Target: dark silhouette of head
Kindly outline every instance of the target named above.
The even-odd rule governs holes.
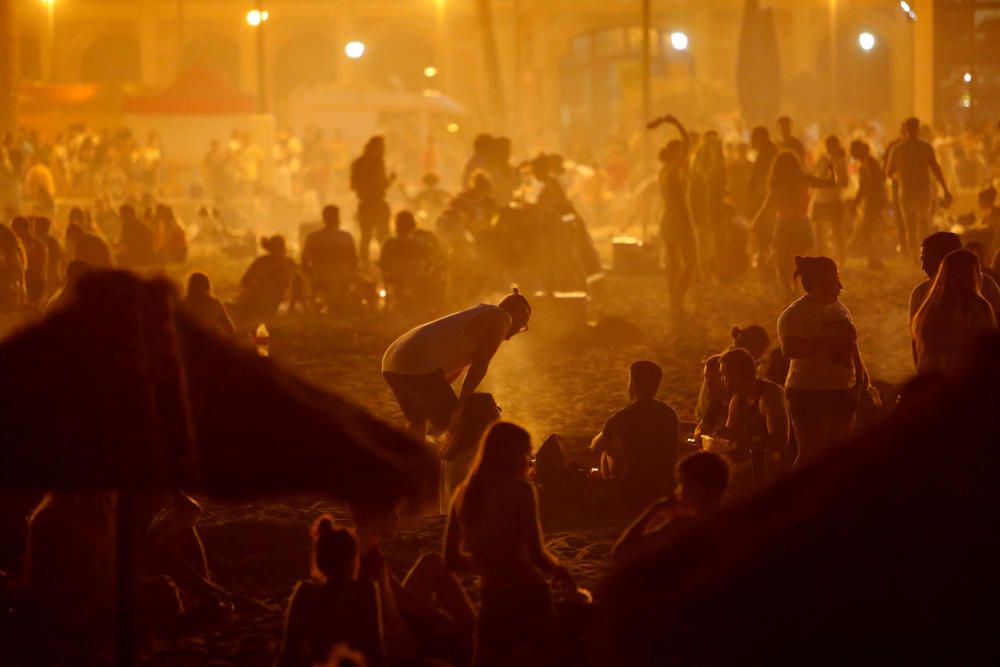
[[[796,153],[790,150],[783,150],[776,156],[769,175],[769,187],[773,190],[780,190],[802,183],[806,175],[801,161]]]
[[[745,328],[734,326],[731,332],[732,340],[731,347],[743,349],[747,351],[755,360],[761,358],[770,346],[770,340],[766,330],[762,327],[758,325],[751,325]]]
[[[787,139],[791,137],[792,132],[793,122],[791,118],[787,116],[782,116],[777,119],[777,124],[782,137]]]
[[[917,138],[919,135],[921,126],[919,119],[912,117],[906,120],[903,125],[903,132],[905,137],[912,139]]]
[[[829,135],[824,142],[825,147],[828,154],[833,157],[839,157],[844,152],[839,138],[835,135]]]
[[[531,165],[532,173],[536,179],[542,181],[549,180],[551,173],[551,162],[548,156],[544,154],[540,154],[532,160]]]
[[[962,248],[961,238],[956,233],[940,231],[932,234],[924,239],[920,249],[920,260],[922,269],[928,277],[933,279],[945,257],[950,253]]]
[[[338,207],[334,205],[326,205],[322,211],[322,219],[325,228],[338,229],[340,226],[340,211]]]
[[[315,521],[311,530],[313,541],[312,554],[313,576],[319,580],[325,582],[342,582],[356,579],[359,567],[359,549],[356,536],[350,530],[337,526],[333,517],[325,513]]]
[[[729,392],[733,394],[744,394],[756,379],[756,361],[746,349],[734,348],[722,354],[720,361],[720,370],[725,388]]]
[[[384,157],[385,151],[385,142],[384,137],[377,135],[370,138],[365,145],[364,150],[364,154],[368,156],[380,159]]]
[[[655,397],[661,383],[663,374],[662,368],[657,364],[651,361],[642,360],[632,363],[629,370],[629,395],[634,400],[647,400]]]
[[[729,484],[730,470],[728,462],[719,455],[709,452],[698,452],[683,459],[677,464],[675,477],[678,481],[678,498],[699,512],[712,510],[720,506]]]
[[[85,218],[83,210],[79,206],[75,206],[70,209],[68,216],[68,224],[72,225],[74,224],[82,226],[85,222]]]
[[[530,304],[526,298],[520,293],[519,289],[515,287],[510,295],[507,296],[497,305],[502,309],[510,316],[512,322],[510,330],[505,340],[508,340],[514,336],[526,330],[532,311]]]
[[[660,162],[666,166],[670,166],[685,163],[683,147],[683,143],[678,140],[671,140],[659,151],[658,156]]]
[[[488,197],[492,193],[493,187],[492,178],[483,170],[477,169],[471,174],[469,186],[471,191],[480,197]]]
[[[429,189],[433,189],[437,187],[440,183],[440,178],[436,174],[432,173],[427,173],[422,177],[421,181],[425,188]]]
[[[51,230],[51,220],[47,217],[38,217],[34,219],[34,225],[35,233],[40,236],[48,236]]]
[[[855,139],[850,143],[850,154],[854,159],[859,160],[867,157],[870,151],[869,145],[861,140]]]
[[[11,222],[11,229],[14,233],[14,234],[20,238],[24,238],[30,234],[30,224],[28,218],[21,216],[16,216]]]
[[[768,129],[763,126],[758,126],[752,129],[750,140],[750,144],[753,149],[759,151],[769,144],[771,143],[770,135]]]
[[[396,235],[400,238],[408,238],[416,229],[417,225],[416,220],[412,213],[406,210],[398,212],[395,218],[395,223]]]
[[[465,489],[458,516],[468,525],[476,525],[491,491],[499,484],[519,479],[524,479],[529,469],[532,447],[529,433],[517,425],[507,422],[497,422],[488,429],[478,450],[474,463],[464,484]]]
[[[269,237],[262,237],[260,242],[263,249],[270,255],[282,257],[286,255],[286,245],[284,237],[280,235],[276,235]]]
[[[985,247],[983,243],[978,241],[972,241],[964,245],[964,250],[973,253],[980,260],[980,264],[984,263]]]
[[[209,277],[205,274],[200,272],[194,272],[189,276],[187,284],[187,294],[189,297],[194,296],[207,296],[211,294],[211,285]]]
[[[807,294],[820,303],[831,304],[836,302],[843,287],[840,281],[838,268],[835,261],[827,257],[810,257],[796,256],[794,277],[798,278]]]
[[[473,142],[473,150],[475,155],[481,157],[485,157],[489,155],[493,147],[494,137],[491,135],[483,133],[476,136]]]

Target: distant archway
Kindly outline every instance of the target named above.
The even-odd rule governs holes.
[[[299,34],[286,41],[279,50],[274,60],[273,81],[274,96],[275,103],[279,108],[284,106],[289,95],[299,88],[334,82],[336,78],[336,59],[342,56],[342,52],[338,52],[333,43],[326,38],[317,34]]]
[[[141,50],[138,40],[122,35],[108,35],[97,39],[84,50],[81,60],[81,79],[85,82],[135,83],[141,81]]]
[[[197,36],[185,44],[180,60],[180,67],[182,71],[194,66],[200,66],[210,71],[223,80],[233,86],[239,86],[240,68],[239,50],[235,42],[230,39],[213,34]]]

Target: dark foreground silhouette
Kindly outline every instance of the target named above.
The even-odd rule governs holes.
[[[838,663],[887,655],[902,658],[988,661],[999,652],[994,639],[996,596],[1000,586],[1000,523],[996,513],[1000,503],[1000,452],[1000,399],[987,389],[1000,371],[1000,337],[994,335],[982,345],[975,367],[951,383],[923,377],[908,388],[901,406],[888,421],[764,493],[679,533],[678,538],[655,555],[628,564],[613,577],[606,590],[612,650],[620,664],[739,664]]]

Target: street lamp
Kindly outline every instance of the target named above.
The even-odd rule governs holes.
[[[44,80],[51,81],[53,77],[54,27],[54,6],[55,0],[41,0],[42,5],[46,7],[46,19],[45,44],[43,45],[42,66],[42,75]]]
[[[262,11],[258,9],[253,9],[248,12],[246,16],[246,23],[252,27],[257,27],[262,23],[267,21],[269,17],[269,13],[266,10]]]
[[[269,17],[268,11],[262,10],[258,1],[255,8],[247,12],[246,17],[247,24],[256,29],[257,82],[257,112],[263,114],[267,112],[267,95],[265,77],[265,60],[264,25]]]
[[[347,57],[353,60],[360,59],[364,54],[366,50],[365,44],[359,41],[351,41],[345,45],[344,51]]]
[[[871,32],[861,32],[858,37],[858,42],[862,50],[869,52],[876,46],[876,38]]]
[[[688,36],[683,32],[678,31],[670,33],[670,42],[672,47],[677,51],[685,51],[688,49],[689,41]]]

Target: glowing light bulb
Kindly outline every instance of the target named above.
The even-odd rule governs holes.
[[[689,40],[687,35],[683,32],[678,32],[670,33],[670,41],[673,48],[678,51],[686,51],[689,45]]]
[[[437,68],[433,66],[428,66],[424,68],[423,73],[426,78],[433,78],[437,76],[438,72]]]
[[[345,53],[349,59],[358,59],[362,57],[366,50],[365,44],[359,41],[351,41],[345,45]]]
[[[446,128],[448,132],[453,134],[458,132],[460,128],[458,124],[454,122],[452,122],[447,125],[447,128]]]
[[[970,72],[966,72],[963,77],[963,81],[966,83],[971,83],[973,79],[973,77],[971,73]]]
[[[875,47],[876,39],[872,33],[868,32],[861,32],[858,37],[858,42],[861,48],[865,51],[871,51]]]

